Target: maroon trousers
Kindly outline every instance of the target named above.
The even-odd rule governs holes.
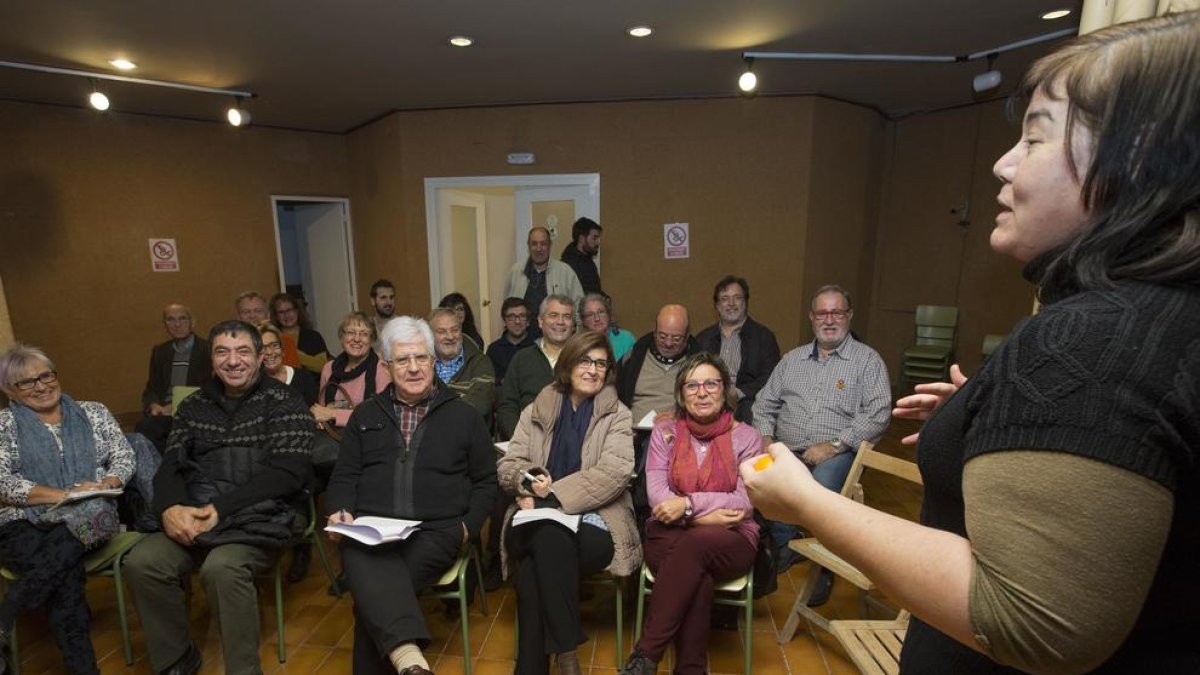
[[[687,526],[665,525],[653,519],[646,522],[645,558],[656,579],[641,638],[635,648],[640,654],[660,662],[668,645],[674,642],[676,659],[674,674],[706,673],[706,650],[715,583],[737,578],[751,569],[757,551],[739,531],[716,526]]]

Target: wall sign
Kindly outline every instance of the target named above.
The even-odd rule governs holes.
[[[685,259],[690,257],[690,236],[688,223],[670,223],[664,225],[664,259]]]
[[[180,271],[178,252],[174,239],[150,238],[149,243],[150,256],[153,272],[176,272]]]

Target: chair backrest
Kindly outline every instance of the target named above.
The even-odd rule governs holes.
[[[858,452],[840,492],[844,497],[851,498],[860,482],[864,469],[869,468],[886,473],[923,486],[923,481],[918,468],[915,463],[874,450],[873,444],[864,441],[860,444]]]
[[[1006,335],[1000,334],[986,334],[983,340],[982,347],[982,355],[985,360],[996,350],[1006,337]]]
[[[914,321],[915,341],[916,345],[935,345],[953,347],[957,324],[958,312],[957,307],[951,307],[928,305],[918,305]]]
[[[199,390],[199,387],[183,385],[177,385],[172,388],[172,416],[174,416],[181,402],[189,396]]]

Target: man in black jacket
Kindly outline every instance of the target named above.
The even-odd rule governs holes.
[[[189,623],[181,578],[196,569],[220,626],[226,673],[259,673],[259,623],[255,575],[269,570],[280,548],[290,542],[295,511],[290,504],[297,501],[311,474],[311,455],[315,421],[297,392],[262,373],[262,343],[260,334],[252,325],[233,319],[214,326],[209,337],[215,376],[179,405],[165,455],[154,482],[154,509],[161,514],[162,532],[149,535],[126,558],[125,568],[144,630],[152,672],[191,674],[200,669],[200,654],[188,636]]]
[[[588,217],[580,217],[572,226],[572,240],[563,251],[560,259],[574,270],[585,293],[602,293],[600,277],[594,259],[599,250],[602,228],[598,223]]]
[[[495,454],[483,418],[447,386],[439,386],[434,374],[435,351],[433,334],[426,321],[404,316],[389,321],[380,340],[392,381],[388,389],[357,406],[346,427],[338,460],[325,495],[329,523],[350,522],[358,515],[421,521],[419,529],[405,540],[370,547],[347,538],[342,545],[342,561],[347,584],[354,597],[355,628],[353,670],[356,675],[397,672],[403,675],[426,675],[430,668],[421,651],[431,641],[417,598],[418,591],[431,585],[449,568],[468,541],[478,537],[497,491]]]
[[[166,442],[171,428],[173,407],[172,390],[174,386],[199,387],[212,376],[211,360],[208,341],[195,335],[193,320],[190,309],[182,304],[170,304],[163,309],[163,324],[171,339],[155,346],[152,350],[149,364],[148,377],[142,396],[143,417],[138,423],[135,430],[151,441],[160,453],[165,450]]]
[[[720,356],[725,363],[734,382],[739,399],[735,412],[735,419],[749,424],[752,420],[752,405],[759,390],[765,385],[780,357],[777,339],[771,330],[748,316],[750,293],[748,283],[744,278],[728,275],[716,284],[713,294],[714,305],[720,320],[697,334],[697,341],[700,349]]]

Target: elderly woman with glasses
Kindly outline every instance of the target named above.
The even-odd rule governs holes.
[[[669,644],[675,643],[675,673],[706,673],[706,649],[715,584],[747,574],[754,562],[759,535],[751,504],[738,471],[739,463],[759,453],[762,439],[753,426],[739,423],[732,418],[737,398],[726,366],[719,357],[702,351],[686,358],[675,380],[675,415],[657,422],[651,434],[646,467],[647,485],[652,514],[646,524],[646,560],[656,578],[642,635],[622,673],[642,675],[654,672]]]
[[[355,617],[353,671],[357,675],[389,672],[404,675],[426,675],[430,667],[422,652],[431,637],[417,600],[417,592],[431,585],[447,570],[470,539],[477,538],[497,492],[495,453],[482,417],[449,387],[441,386],[434,373],[434,338],[426,321],[403,315],[388,322],[380,341],[389,370],[387,389],[358,406],[351,416],[342,440],[342,448],[325,498],[329,524],[351,522],[360,515],[421,521],[417,531],[404,540],[369,546],[347,538],[341,548],[346,581],[353,596]]]
[[[636,339],[630,331],[620,328],[617,324],[613,312],[611,299],[608,295],[601,293],[588,293],[579,302],[578,308],[583,328],[587,330],[595,331],[605,335],[613,350],[615,359],[618,361],[633,348]]]
[[[631,413],[618,399],[612,383],[614,374],[612,350],[603,334],[586,330],[567,339],[554,366],[554,379],[521,414],[507,453],[498,461],[498,481],[515,502],[508,510],[505,567],[516,579],[518,620],[520,627],[516,672],[522,675],[548,673],[548,655],[555,654],[559,673],[580,673],[576,648],[586,640],[579,618],[579,580],[607,568],[614,576],[629,576],[639,569],[641,554],[632,504],[627,487],[633,468]],[[517,510],[546,507],[581,516],[576,532],[553,520],[537,520],[512,527],[511,519]]]
[[[10,400],[9,408],[0,410],[0,565],[17,574],[0,604],[0,647],[4,652],[0,670],[7,670],[8,643],[18,612],[25,607],[45,606],[50,629],[63,655],[64,666],[69,673],[98,673],[89,633],[90,613],[86,603],[83,558],[86,551],[97,547],[119,531],[115,500],[103,497],[66,502],[65,497],[98,490],[122,488],[134,473],[134,453],[112,414],[99,402],[77,402],[62,392],[53,362],[40,350],[18,344],[0,357],[0,388]]]

